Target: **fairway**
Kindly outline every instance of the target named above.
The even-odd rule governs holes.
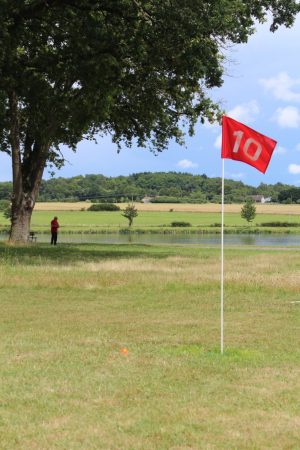
[[[61,245],[56,248],[45,245],[18,247],[0,245],[1,319],[1,426],[0,448],[9,449],[154,449],[297,449],[299,444],[300,397],[299,307],[300,260],[298,251],[225,249],[225,354],[221,356],[219,350],[220,255],[217,249],[209,249],[130,245]]]

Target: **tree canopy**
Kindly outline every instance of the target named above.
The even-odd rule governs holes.
[[[110,132],[117,143],[123,140],[129,145],[135,137],[141,146],[148,141],[158,150],[165,148],[171,136],[180,141],[182,135],[180,118],[184,117],[193,126],[198,117],[213,119],[217,109],[210,99],[207,89],[222,85],[223,59],[220,49],[230,43],[246,42],[249,35],[254,32],[255,20],[264,21],[268,10],[273,14],[272,31],[282,24],[290,26],[300,7],[296,1],[287,0],[259,1],[224,0],[214,1],[192,0],[113,0],[30,0],[0,0],[0,60],[1,78],[0,85],[1,105],[0,134],[2,150],[10,151],[8,101],[13,90],[16,94],[19,108],[19,136],[23,146],[24,158],[32,163],[33,143],[37,139],[45,141],[52,147],[49,158],[59,164],[62,159],[57,147],[63,143],[74,148],[84,135],[90,136],[97,132]]]
[[[129,146],[134,142],[141,146],[148,146],[155,151],[165,150],[171,137],[181,143],[185,126],[192,133],[196,120],[216,120],[220,114],[219,107],[210,99],[209,90],[222,84],[224,58],[221,52],[228,44],[246,42],[250,34],[254,32],[256,21],[263,22],[268,15],[272,18],[271,32],[281,25],[291,26],[300,7],[296,0],[221,0],[215,1],[188,0],[0,0],[0,149],[12,155],[13,186],[12,229],[18,225],[20,230],[12,237],[16,240],[23,239],[25,230],[28,226],[45,166],[52,163],[59,167],[65,161],[59,147],[63,143],[74,149],[84,136],[91,139],[98,134],[111,134],[113,141],[120,146],[122,142]]]

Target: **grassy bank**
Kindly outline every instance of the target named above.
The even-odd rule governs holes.
[[[197,249],[153,246],[63,245],[53,248],[48,245],[17,247],[0,245],[1,321],[0,333],[1,357],[1,398],[0,447],[6,449],[146,449],[252,449],[257,448],[290,449],[298,447],[300,411],[298,399],[300,394],[300,368],[299,335],[300,318],[299,289],[300,261],[298,251],[225,250],[225,356],[219,355],[219,251],[214,249]]]
[[[138,216],[134,221],[131,232],[136,233],[220,233],[220,224],[221,220],[220,211],[212,210],[220,207],[220,205],[197,205],[212,209],[211,211],[199,210],[192,210],[196,205],[190,205],[191,211],[173,209],[173,211],[167,210],[162,211],[156,210],[142,210],[138,212]],[[33,213],[31,229],[38,233],[49,233],[49,224],[54,215],[58,215],[62,233],[115,233],[128,231],[128,220],[122,216],[121,211],[113,212],[93,212],[77,210],[59,210],[62,204],[57,204],[57,210],[51,211],[37,208]],[[269,212],[266,206],[260,210],[252,224],[248,225],[246,221],[242,219],[239,212],[225,211],[225,233],[300,233],[300,218],[296,213],[299,209],[298,205],[278,205],[277,213],[271,211],[276,211],[273,205]],[[8,220],[1,216],[0,221],[0,230],[8,229]],[[171,227],[172,222],[187,222],[192,226],[186,227]],[[277,226],[261,226],[265,223],[277,223]],[[228,208],[234,206],[235,210],[238,205],[228,205]],[[178,205],[185,208],[189,205]],[[284,223],[288,226],[279,226]],[[56,204],[51,204],[54,209]],[[172,206],[177,209],[177,204]],[[290,214],[286,213],[289,209]],[[290,209],[280,207],[289,207]]]

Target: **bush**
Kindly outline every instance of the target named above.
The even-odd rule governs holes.
[[[182,203],[182,199],[176,197],[162,196],[158,196],[152,199],[151,198],[151,203]]]
[[[5,218],[10,219],[11,219],[11,202],[8,200],[0,200],[0,212],[2,212]]]
[[[171,226],[174,227],[189,227],[192,225],[188,222],[180,221],[175,221],[171,223]]]
[[[0,211],[4,211],[10,204],[10,201],[5,199],[1,199],[0,202]]]
[[[124,210],[122,214],[122,216],[123,216],[128,219],[129,223],[129,226],[130,228],[133,222],[133,219],[138,216],[138,212],[134,205],[132,204],[128,204],[126,208]]]
[[[241,217],[247,221],[249,223],[254,220],[254,219],[256,215],[256,207],[254,203],[253,199],[247,199],[241,210]]]
[[[112,203],[93,203],[88,209],[88,211],[119,211],[120,209],[120,207],[119,206]]]
[[[300,223],[289,222],[285,222],[276,221],[272,222],[266,222],[256,225],[263,227],[300,227]]]

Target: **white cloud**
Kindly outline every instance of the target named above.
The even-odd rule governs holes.
[[[220,134],[216,139],[214,143],[214,147],[218,149],[220,149],[222,144],[222,134]]]
[[[180,160],[177,164],[177,166],[183,169],[194,168],[198,167],[198,164],[186,159],[182,160]]]
[[[243,122],[250,122],[254,120],[255,120],[255,115],[256,117],[259,113],[259,108],[258,103],[254,100],[247,103],[241,104],[236,106],[231,110],[226,113],[226,115],[238,121]]]
[[[283,155],[287,153],[287,149],[281,146],[279,146],[277,145],[274,152],[276,154]]]
[[[290,174],[296,175],[300,174],[300,165],[295,164],[291,164],[288,166],[288,170]]]
[[[219,127],[220,129],[220,124],[218,122],[210,123],[206,118],[205,120],[203,126],[207,129],[213,132],[214,133],[218,132]]]
[[[243,122],[252,122],[259,113],[260,111],[258,104],[255,100],[250,101],[250,102],[237,105],[232,109],[226,112],[226,116],[230,117],[238,121]],[[221,125],[217,121],[212,124],[205,120],[203,126],[215,134],[219,131]],[[215,142],[215,147],[221,147],[220,137],[219,135]]]
[[[272,78],[266,79],[262,79],[259,81],[261,85],[263,85],[266,90],[271,92],[274,96],[276,98],[280,100],[300,102],[300,92],[297,92],[297,88],[300,87],[300,78],[294,79],[290,78],[286,72],[281,72],[276,76]]]
[[[280,127],[285,128],[298,128],[300,125],[300,118],[299,109],[296,107],[292,106],[288,106],[284,108],[278,108],[275,113],[274,118],[274,119],[278,124]]]

